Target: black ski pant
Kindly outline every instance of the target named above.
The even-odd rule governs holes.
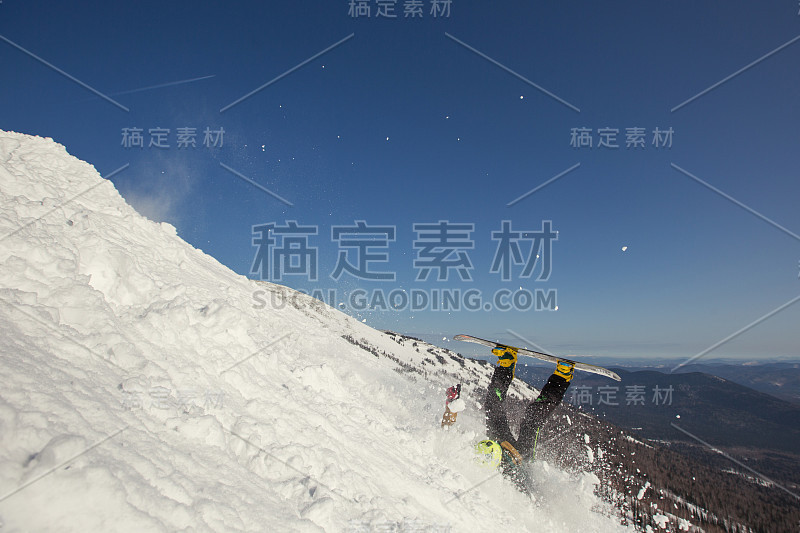
[[[496,366],[494,371],[484,403],[487,431],[490,438],[499,442],[508,441],[526,459],[531,459],[534,455],[539,430],[558,404],[562,401],[568,387],[570,383],[560,376],[552,374],[542,389],[539,397],[527,406],[520,426],[519,437],[515,439],[510,430],[504,405],[507,391],[513,379],[513,367]]]

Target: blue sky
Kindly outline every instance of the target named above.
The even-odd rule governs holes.
[[[461,332],[513,342],[509,329],[555,354],[595,354],[660,358],[693,356],[800,295],[800,240],[778,227],[800,234],[797,88],[800,77],[800,5],[792,1],[744,2],[676,1],[483,3],[452,0],[449,16],[433,18],[425,0],[422,19],[403,18],[404,0],[396,2],[397,19],[377,18],[378,2],[370,1],[372,17],[349,17],[347,0],[224,3],[216,2],[59,3],[5,0],[0,6],[0,35],[31,53],[0,41],[4,78],[0,88],[0,128],[53,138],[106,175],[129,162],[130,167],[110,178],[126,199],[147,216],[175,224],[181,237],[241,274],[253,277],[253,225],[294,221],[319,230],[307,243],[318,248],[318,280],[289,275],[281,282],[301,290],[334,289],[345,310],[373,325],[440,340]],[[494,294],[498,290],[556,291],[558,310],[497,311],[359,310],[348,304],[353,291],[446,289]],[[471,280],[416,281],[413,223],[474,223]],[[519,278],[519,265],[509,282],[489,271],[497,244],[490,236],[508,219],[516,229],[535,230],[547,219],[558,232],[549,279]],[[388,261],[373,263],[374,270],[397,273],[394,281],[375,282],[348,276],[330,280],[340,248],[330,237],[332,226],[353,226],[357,220],[396,228],[396,241],[384,243]],[[799,303],[786,308],[708,354],[749,358],[798,356]],[[126,112],[33,58],[32,53],[128,108]],[[122,147],[122,129],[143,128],[145,148]],[[336,43],[341,44],[231,107],[225,107]],[[572,128],[590,128],[593,148],[570,146]],[[196,148],[177,148],[178,128],[196,128]],[[627,128],[645,128],[645,147],[625,148]],[[773,221],[767,222],[678,170],[675,165]],[[204,129],[225,129],[222,147],[202,146]],[[148,147],[150,129],[168,128],[167,148]],[[601,128],[617,129],[617,148],[598,147]],[[671,147],[652,145],[655,128],[674,130]],[[294,204],[290,207],[220,166],[226,166]],[[509,203],[570,168],[568,173],[510,207]],[[694,100],[678,106],[773,51],[770,55]],[[487,57],[540,87],[517,78]]]

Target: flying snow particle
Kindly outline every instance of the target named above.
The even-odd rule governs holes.
[[[682,417],[678,414],[677,416],[676,414],[676,418],[679,419]]]
[[[521,101],[524,97],[522,94],[520,97],[520,99]]]
[[[626,246],[624,246],[620,249],[624,252],[629,248]]]
[[[560,308],[556,305],[554,309],[556,311]]]
[[[386,140],[387,141],[389,141],[389,137],[387,135]]]

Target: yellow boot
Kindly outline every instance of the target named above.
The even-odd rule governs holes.
[[[557,363],[557,367],[554,374],[562,377],[565,381],[569,382],[574,376],[574,363],[569,362],[565,361],[560,361]]]
[[[499,358],[497,365],[505,367],[512,367],[516,364],[517,360],[517,350],[511,347],[500,346],[492,349],[492,353]]]

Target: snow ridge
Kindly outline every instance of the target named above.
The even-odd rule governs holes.
[[[379,529],[460,531],[501,528],[517,531],[615,531],[624,529],[593,494],[593,475],[576,478],[540,462],[535,473],[546,490],[533,502],[496,477],[454,500],[453,496],[485,480],[487,472],[471,463],[471,446],[482,434],[482,417],[476,403],[490,369],[481,363],[427,352],[427,348],[370,328],[330,307],[283,287],[245,279],[180,239],[171,225],[154,223],[137,214],[91,165],[73,158],[53,140],[0,131],[0,381],[0,527],[12,531],[350,531]],[[440,430],[445,384],[465,383],[467,405],[455,430]],[[254,292],[268,290],[280,295],[287,305],[254,306]],[[535,391],[519,385],[514,394],[535,396]]]

